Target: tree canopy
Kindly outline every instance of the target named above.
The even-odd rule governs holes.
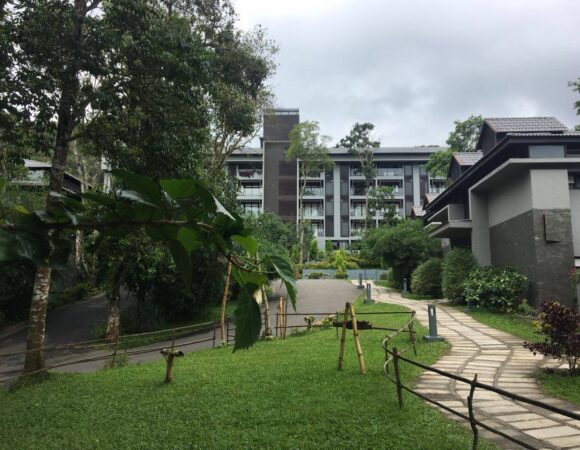
[[[427,164],[427,169],[430,173],[441,176],[446,176],[453,152],[473,152],[477,150],[475,147],[484,120],[482,116],[478,115],[471,115],[468,119],[461,121],[458,120],[454,121],[454,130],[450,132],[446,144],[449,145],[449,149],[442,151],[433,153],[430,158]]]

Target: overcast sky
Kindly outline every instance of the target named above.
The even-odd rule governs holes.
[[[272,82],[278,107],[299,107],[302,120],[318,120],[323,132],[337,140],[346,134],[353,123],[367,121],[376,124],[375,133],[383,146],[444,144],[454,120],[467,118],[470,114],[481,114],[488,117],[517,116],[555,116],[571,127],[580,122],[572,103],[580,97],[568,87],[568,82],[580,77],[580,0],[234,0],[242,28],[246,29],[261,23],[280,47],[277,73]]]

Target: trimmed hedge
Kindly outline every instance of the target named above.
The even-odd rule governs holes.
[[[468,277],[471,271],[477,268],[477,264],[473,256],[469,250],[460,248],[453,249],[444,257],[442,265],[442,279],[441,283],[443,296],[455,303],[459,303],[463,301],[463,283]]]
[[[440,298],[442,293],[441,290],[442,262],[440,258],[432,258],[418,266],[412,274],[411,283],[411,289],[414,294],[418,294],[424,296],[430,296],[434,298]]]

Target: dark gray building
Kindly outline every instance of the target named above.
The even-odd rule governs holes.
[[[530,118],[486,118],[477,144],[482,155],[475,155],[464,168],[455,157],[450,172],[452,182],[446,190],[427,205],[425,219],[433,227],[432,236],[449,239],[450,245],[469,247],[480,265],[513,266],[528,277],[531,282],[530,297],[533,303],[549,298],[558,298],[562,303],[572,304],[575,294],[568,274],[573,267],[580,266],[580,133],[570,130],[554,117],[534,117]]]
[[[293,126],[299,123],[299,109],[276,109],[264,116],[264,127],[261,147],[236,152],[228,159],[228,169],[231,175],[238,179],[240,184],[239,203],[245,211],[256,213],[267,211],[277,214],[284,220],[296,222],[298,215],[298,183],[306,183],[306,193],[303,204],[305,218],[312,227],[322,249],[327,240],[332,241],[335,247],[344,247],[359,238],[364,227],[366,183],[359,164],[355,157],[342,148],[329,149],[330,158],[335,162],[333,169],[314,177],[303,180],[298,180],[298,161],[285,161],[284,154],[289,145],[289,133]],[[443,192],[445,185],[445,178],[430,176],[424,168],[431,154],[445,149],[441,147],[382,147],[375,150],[375,161],[378,168],[374,186],[391,186],[395,197],[391,200],[399,216],[411,217],[414,208],[420,207],[422,199],[426,194]],[[384,213],[378,212],[374,218],[376,225],[380,224]]]

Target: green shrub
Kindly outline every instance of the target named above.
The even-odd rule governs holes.
[[[306,276],[309,279],[318,279],[325,278],[326,275],[324,273],[318,272],[312,272]]]
[[[337,270],[335,274],[335,279],[346,279],[348,278],[348,274],[346,270]]]
[[[388,272],[384,272],[380,274],[379,279],[385,281],[389,280],[388,279]]]
[[[318,243],[317,243],[316,239],[314,239],[310,242],[309,253],[309,259],[312,260],[317,260],[319,257]]]
[[[517,308],[522,302],[526,294],[528,283],[527,277],[519,273],[514,268],[507,268],[503,269],[489,266],[488,267],[478,268],[472,271],[466,280],[462,283],[463,291],[463,296],[466,301],[473,301],[477,306],[494,311],[503,312],[512,312],[517,310]]]
[[[411,288],[413,293],[423,296],[430,296],[434,298],[441,298],[441,285],[442,263],[441,258],[432,258],[418,266],[412,274],[411,283]]]
[[[454,303],[459,303],[463,301],[462,295],[463,293],[462,283],[466,280],[472,270],[476,268],[477,264],[473,256],[469,250],[459,248],[455,248],[448,253],[443,260],[442,267],[442,295]]]

